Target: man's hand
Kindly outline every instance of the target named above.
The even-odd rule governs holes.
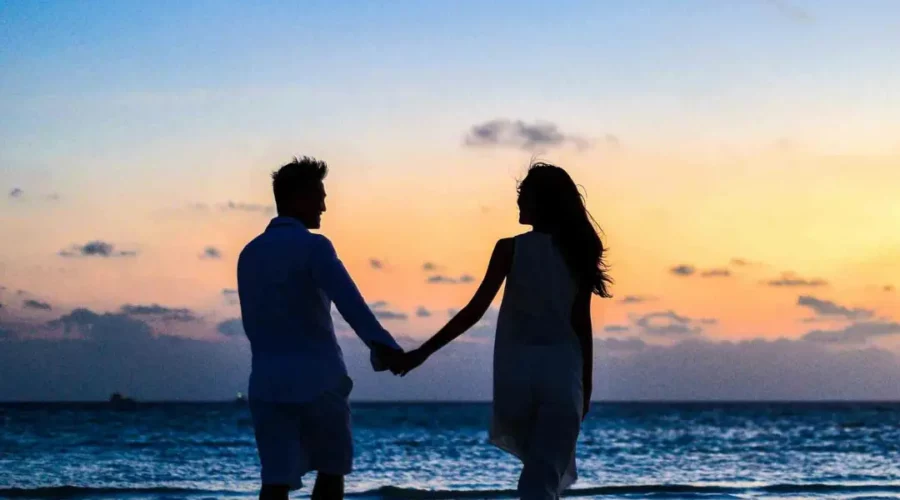
[[[404,355],[403,349],[395,349],[385,345],[373,342],[372,349],[379,360],[395,375],[400,374],[400,364]]]
[[[399,375],[404,376],[414,369],[421,365],[428,358],[430,354],[426,352],[421,348],[417,348],[402,355],[399,364]]]

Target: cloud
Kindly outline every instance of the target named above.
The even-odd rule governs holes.
[[[854,351],[833,350],[816,343],[791,340],[730,342],[686,340],[667,346],[645,344],[629,339],[595,339],[594,399],[609,401],[717,401],[897,400],[900,396],[900,359],[888,351],[873,349]],[[356,382],[353,397],[362,400],[438,400],[489,401],[492,395],[492,343],[454,342],[430,357],[428,361],[405,378],[372,376],[367,365],[367,351],[354,339],[346,339],[342,345],[351,375]]]
[[[615,352],[631,352],[640,351],[646,348],[647,344],[642,340],[634,337],[621,339],[612,337],[614,338],[600,338],[594,340],[595,350],[603,350]]]
[[[762,264],[760,262],[752,261],[746,259],[740,258],[732,258],[731,261],[731,265],[738,267],[747,267],[758,266]]]
[[[275,213],[275,207],[272,205],[265,205],[254,203],[237,202],[229,200],[229,201],[219,205],[219,209],[224,212],[237,212],[258,213],[270,215]],[[205,207],[205,204],[197,204],[196,207]]]
[[[423,306],[419,306],[416,310],[415,316],[425,318],[423,317],[428,317],[432,316],[432,313],[428,309]]]
[[[61,197],[58,193],[52,193],[46,196],[46,197],[48,201],[59,201]]]
[[[579,137],[561,132],[556,124],[548,122],[536,122],[530,125],[522,120],[497,119],[472,126],[464,140],[465,145],[471,147],[508,147],[529,150],[560,147],[570,143],[581,149],[588,147],[587,141]]]
[[[603,141],[606,146],[611,149],[618,150],[622,148],[622,144],[620,139],[616,135],[610,134],[605,134]]]
[[[426,283],[431,284],[464,284],[473,282],[474,278],[470,275],[464,274],[458,277],[452,277],[444,275],[434,275],[430,276],[426,279]]]
[[[212,246],[208,246],[203,249],[203,252],[197,257],[204,260],[217,260],[222,258],[222,252],[217,248]]]
[[[432,272],[437,270],[439,266],[436,264],[432,262],[424,262],[422,266],[422,270],[428,272]]]
[[[14,188],[9,192],[8,196],[13,199],[21,199],[24,195],[24,191],[17,187],[15,188]]]
[[[673,311],[669,311],[652,312],[638,317],[634,322],[645,334],[656,336],[680,336],[701,334],[702,328],[694,325],[695,320],[689,317],[679,315]]]
[[[120,313],[98,313],[82,307],[45,324],[44,328],[67,330],[69,337],[62,339],[37,338],[24,331],[10,331],[15,338],[8,339],[0,350],[0,364],[3,368],[3,375],[0,379],[0,400],[105,401],[112,392],[121,392],[141,400],[230,400],[238,391],[246,392],[250,363],[249,347],[246,341],[232,341],[217,337],[215,341],[156,334],[151,326],[141,319]]]
[[[718,324],[718,319],[714,318],[701,318],[698,320],[701,324],[708,325],[714,325]]]
[[[652,296],[632,295],[627,295],[618,302],[625,304],[635,304],[653,301],[657,300],[657,298]]]
[[[778,287],[821,287],[828,286],[828,282],[819,278],[808,279],[799,277],[790,272],[782,273],[781,278],[769,280],[765,283],[769,286]]]
[[[239,302],[238,290],[230,288],[224,288],[221,292],[227,304],[231,305],[238,304]]]
[[[767,4],[771,6],[787,19],[799,23],[808,23],[813,22],[815,18],[810,12],[787,0],[762,0]]]
[[[869,318],[874,315],[874,311],[860,308],[849,308],[837,304],[831,301],[819,299],[815,297],[806,295],[798,296],[797,305],[810,308],[818,315],[823,316],[837,316],[846,318],[852,320],[861,320]]]
[[[635,338],[595,339],[594,399],[610,401],[715,401],[900,400],[900,358],[883,349],[831,349],[819,342],[761,339],[742,342],[681,341],[669,346],[652,345]],[[0,354],[3,375],[0,379],[0,400],[61,401],[104,401],[117,390],[140,400],[231,400],[236,392],[246,392],[251,357],[248,342],[229,327],[212,341],[155,334],[145,321],[118,313],[100,314],[83,308],[54,320],[82,333],[79,337],[62,340],[33,339],[5,324],[0,329],[3,344]],[[456,341],[444,348],[404,379],[371,372],[368,349],[356,338],[338,338],[354,385],[353,400],[424,400],[489,401],[492,394],[492,342]],[[400,340],[411,345],[421,343],[421,339]]]
[[[134,257],[138,253],[134,251],[116,251],[114,244],[99,240],[95,240],[87,242],[83,245],[73,244],[69,249],[60,251],[59,255],[65,257],[101,257],[105,258],[116,257]]]
[[[714,268],[716,269],[711,269],[703,271],[700,276],[708,278],[709,277],[731,277],[731,271],[727,269],[721,268]]]
[[[835,330],[814,330],[807,333],[802,337],[804,340],[828,344],[863,344],[877,337],[900,334],[900,323],[895,322],[877,321],[870,322],[856,322],[844,328]]]
[[[197,321],[199,318],[194,312],[186,308],[171,308],[155,304],[144,305],[126,304],[120,307],[120,312],[125,315],[149,317],[153,319],[159,319],[173,321],[188,322]]]
[[[895,289],[893,285],[886,285],[883,287],[883,291],[886,292],[893,292]]]
[[[384,265],[384,264],[381,260],[372,258],[369,261],[370,266],[372,269],[379,270],[383,269]]]
[[[604,327],[604,331],[608,333],[616,333],[625,332],[629,331],[629,327],[625,325],[618,325],[614,324],[612,325],[608,325]]]
[[[408,319],[408,315],[402,312],[385,309],[389,304],[385,301],[378,301],[368,305],[377,318],[385,320],[392,320],[405,321]]]
[[[27,309],[43,310],[46,311],[52,310],[52,306],[48,303],[37,300],[32,299],[28,299],[23,302],[23,307]]]
[[[232,319],[224,320],[216,325],[216,330],[221,334],[230,337],[237,337],[245,335],[241,318],[230,318]]]
[[[692,266],[688,265],[679,265],[670,269],[670,273],[681,276],[688,276],[692,275],[696,272],[696,268]]]

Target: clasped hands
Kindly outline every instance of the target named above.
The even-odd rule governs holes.
[[[374,344],[372,349],[381,362],[395,375],[404,376],[419,366],[429,357],[429,353],[420,348],[405,352],[401,349],[396,349],[380,344]]]

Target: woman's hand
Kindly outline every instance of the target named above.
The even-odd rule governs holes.
[[[431,354],[427,352],[420,347],[420,348],[404,353],[398,363],[398,374],[404,376],[414,369],[421,365]]]

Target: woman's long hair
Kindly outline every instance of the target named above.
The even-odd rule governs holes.
[[[537,162],[530,165],[528,173],[518,186],[520,211],[527,220],[523,221],[551,234],[569,269],[579,286],[590,286],[593,293],[605,298],[612,297],[606,286],[612,283],[604,257],[605,249],[598,233],[599,227],[587,209],[583,197],[572,179],[565,170],[552,164]]]

